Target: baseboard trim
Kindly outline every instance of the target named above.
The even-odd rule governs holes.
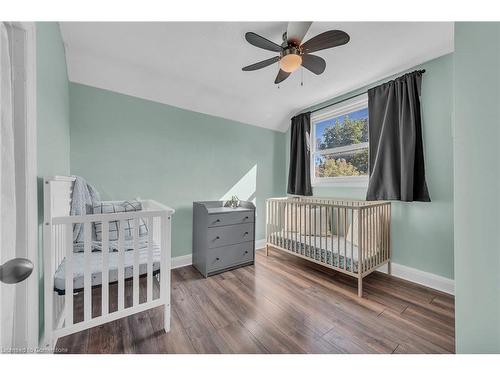
[[[455,283],[453,279],[445,278],[445,277],[427,272],[403,265],[392,262],[391,265],[391,275],[412,282],[437,290],[453,295],[454,295]],[[376,270],[387,274],[387,265],[385,265]]]
[[[191,265],[192,263],[192,254],[188,254],[183,256],[173,257],[171,260],[171,268],[174,269],[182,267]]]
[[[454,295],[455,284],[453,279],[446,278],[442,276],[423,271],[393,262],[391,264],[391,272],[392,276],[396,277],[412,282],[434,289],[453,295]],[[190,265],[192,264],[192,254],[172,258],[172,269],[178,268]],[[264,248],[266,244],[266,239],[255,240],[255,248],[260,249]],[[376,270],[383,273],[387,273],[387,265],[385,265]]]
[[[266,244],[266,239],[259,239],[261,240],[256,240],[255,243],[255,248],[256,250],[260,249],[265,248]]]

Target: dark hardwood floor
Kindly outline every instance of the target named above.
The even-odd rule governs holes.
[[[58,339],[57,350],[72,353],[454,353],[454,298],[450,295],[379,273],[374,273],[364,279],[364,299],[357,298],[356,280],[278,251],[272,249],[268,258],[258,250],[256,265],[238,269],[205,279],[191,266],[172,270],[172,310],[171,331],[167,334],[161,329],[163,316],[162,308],[154,309]],[[82,313],[76,306],[80,299],[75,297],[75,318]],[[95,291],[96,301],[98,306],[100,291]],[[100,314],[97,306],[93,315]]]

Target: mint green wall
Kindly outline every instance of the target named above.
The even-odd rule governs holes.
[[[455,134],[454,150],[455,156],[454,181],[455,203],[455,219],[456,343],[457,353],[500,353],[500,225],[498,197],[500,190],[500,150],[498,143],[500,136],[500,23],[455,23],[455,54],[454,87],[455,114],[454,118]]]
[[[412,203],[392,202],[392,258],[393,262],[449,278],[454,278],[453,247],[453,153],[451,120],[452,116],[452,85],[453,55],[449,54],[418,66],[412,69],[425,69],[422,87],[423,128],[426,170],[426,177],[432,201],[431,203]],[[313,195],[322,196],[365,199],[367,188],[340,187],[313,187]],[[365,91],[369,88],[365,87],[316,106],[318,108],[327,103],[332,103]],[[288,131],[286,155],[288,164],[288,154],[290,131]],[[391,78],[389,78],[369,86],[374,86]]]
[[[38,190],[39,257],[40,299],[39,311],[41,315],[40,324],[40,333],[42,333],[43,311],[43,280],[42,233],[43,211],[43,187],[42,180],[44,176],[58,175],[68,175],[70,171],[70,162],[69,93],[65,54],[58,23],[37,22],[36,26],[37,42],[37,146]]]
[[[256,239],[265,238],[265,198],[285,194],[285,134],[224,119],[82,85],[70,83],[71,133],[71,174],[81,175],[97,187],[105,199],[129,199],[137,197],[154,199],[175,209],[172,232],[172,255],[178,256],[192,253],[192,202],[199,200],[218,200],[241,180],[243,186],[232,191],[242,199],[257,199],[257,218]]]
[[[44,176],[56,173],[61,174],[68,174],[70,170],[69,150],[70,146],[69,119],[69,91],[64,48],[58,24],[54,22],[37,22],[37,97],[38,127],[38,166],[39,176]]]

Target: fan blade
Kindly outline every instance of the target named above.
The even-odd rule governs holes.
[[[289,22],[287,29],[287,39],[288,43],[292,43],[298,46],[300,45],[307,32],[311,26],[312,22]]]
[[[314,74],[319,75],[323,73],[326,67],[326,63],[324,59],[318,56],[308,54],[304,54],[303,56],[302,54],[302,66],[314,73]]]
[[[276,84],[277,84],[285,80],[291,73],[287,72],[284,71],[280,69],[278,74],[274,82]]]
[[[348,34],[342,31],[338,30],[331,30],[320,34],[314,37],[303,43],[301,47],[304,53],[309,53],[338,46],[343,45],[349,42],[350,38]]]
[[[251,44],[257,47],[268,50],[276,52],[281,52],[283,48],[279,45],[259,35],[252,32],[247,32],[245,35],[245,39]]]
[[[248,66],[243,67],[242,70],[245,71],[252,71],[260,69],[270,65],[280,60],[280,57],[278,56],[272,58],[258,62]]]

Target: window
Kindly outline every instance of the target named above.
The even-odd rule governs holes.
[[[312,126],[311,179],[313,186],[324,185],[341,185],[366,186],[368,182],[368,115],[367,94],[328,108],[329,109],[312,116]]]

